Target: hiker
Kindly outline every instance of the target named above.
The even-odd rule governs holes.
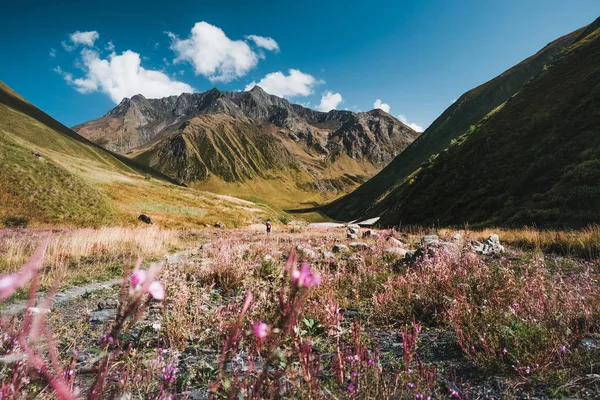
[[[266,228],[267,234],[270,234],[272,225],[270,220],[269,218],[266,222]]]

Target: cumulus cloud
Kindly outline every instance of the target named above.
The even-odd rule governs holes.
[[[398,116],[398,119],[403,123],[411,128],[417,132],[423,132],[424,130],[424,128],[423,127],[419,125],[414,123],[410,123],[407,118],[403,115],[402,114]]]
[[[51,48],[49,52],[49,56],[52,58],[55,58],[56,56],[56,49],[52,48]]]
[[[277,42],[273,39],[270,37],[264,37],[256,35],[246,35],[245,38],[254,42],[256,46],[263,48],[267,50],[272,51],[279,52],[279,46]]]
[[[115,46],[112,41],[109,41],[106,46],[105,49],[112,52],[115,48]]]
[[[252,82],[245,87],[246,91],[250,90],[255,86],[259,86],[268,93],[281,97],[307,96],[313,93],[313,87],[322,82],[312,76],[295,69],[290,69],[287,75],[279,71],[268,74],[258,82]]]
[[[67,52],[72,52],[75,48],[76,47],[69,44],[65,41],[63,41],[62,40],[61,45]]]
[[[334,93],[330,91],[322,96],[320,104],[317,106],[317,110],[327,112],[337,108],[339,104],[343,101],[342,95],[339,93]]]
[[[158,98],[173,95],[178,95],[184,92],[194,92],[193,88],[188,84],[172,79],[161,71],[149,70],[142,67],[140,55],[130,50],[125,51],[120,55],[113,53],[103,60],[96,51],[89,49],[82,49],[79,62],[86,75],[81,78],[74,79],[72,74],[64,71],[58,66],[55,70],[80,93],[102,92],[108,94],[115,103],[119,103],[124,97],[130,97],[139,93],[150,98]]]
[[[76,45],[83,45],[93,47],[94,43],[99,37],[99,33],[96,31],[87,31],[83,32],[77,31],[70,35],[70,41]]]
[[[221,28],[204,22],[199,22],[192,28],[190,36],[186,39],[181,39],[172,33],[167,33],[172,40],[171,48],[176,54],[175,62],[189,62],[194,68],[196,75],[203,75],[213,82],[228,82],[245,75],[256,66],[260,58],[258,54],[251,49],[248,43],[242,40],[230,40]]]
[[[376,109],[380,109],[388,113],[390,112],[390,108],[389,104],[384,103],[380,100],[382,99],[378,99],[373,103],[373,107]]]

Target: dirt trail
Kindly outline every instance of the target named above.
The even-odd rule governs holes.
[[[53,302],[50,308],[57,304],[63,303],[75,300],[88,293],[110,289],[114,286],[122,284],[123,278],[119,277],[108,281],[100,282],[95,282],[81,286],[73,287],[65,290],[56,294]],[[23,300],[4,306],[0,307],[0,315],[15,315],[22,314],[27,307],[27,300]],[[167,255],[163,258],[165,266],[181,262],[195,250],[185,250]],[[39,291],[36,296],[38,305],[41,299],[47,294]]]

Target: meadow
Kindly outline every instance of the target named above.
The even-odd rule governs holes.
[[[383,399],[394,398],[592,398],[600,395],[600,342],[599,227],[569,232],[538,231],[533,229],[481,231],[419,229],[362,231],[364,239],[347,239],[345,229],[278,225],[269,237],[259,227],[186,231],[137,228],[76,229],[57,231],[4,231],[0,237],[1,294],[11,293],[19,300],[41,288],[47,294],[37,299],[32,295],[24,315],[2,315],[0,374],[2,398],[313,398]],[[50,306],[55,289],[122,276],[124,281],[111,289],[86,294],[75,301]],[[424,234],[437,233],[448,245],[424,250],[424,256],[411,262],[403,258],[404,250],[419,249]],[[493,232],[498,234],[506,251],[489,256],[472,252],[472,242],[484,240]],[[49,241],[43,253],[33,254],[47,236]]]

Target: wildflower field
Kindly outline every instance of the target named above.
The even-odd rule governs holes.
[[[537,233],[533,231],[497,231],[505,251],[486,256],[474,252],[472,243],[492,233],[440,230],[437,235],[453,245],[434,248],[421,247],[426,231],[362,230],[363,239],[347,239],[347,229],[276,226],[271,236],[254,229],[183,231],[100,231],[38,232],[2,241],[0,299],[6,304],[28,298],[24,313],[0,312],[0,398],[178,399],[296,398],[300,399],[555,398],[569,397],[590,398],[600,397],[600,295],[597,227],[578,233]],[[58,302],[61,288],[81,284],[81,267],[97,280],[122,277],[122,282],[101,291],[88,292],[74,300]],[[68,239],[77,244],[69,255]]]

